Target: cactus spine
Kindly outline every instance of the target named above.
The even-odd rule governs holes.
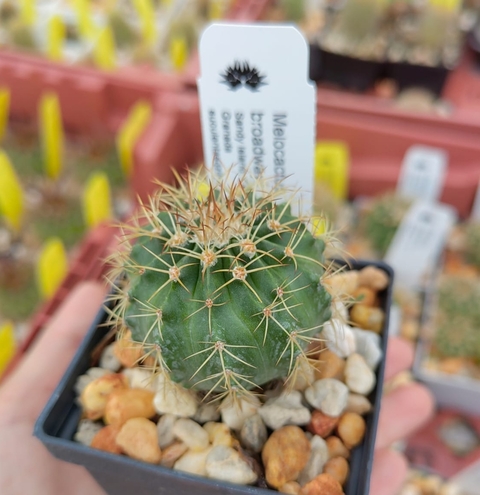
[[[173,381],[217,397],[245,394],[274,379],[288,378],[297,370],[309,344],[316,339],[324,322],[330,318],[330,296],[322,282],[326,274],[323,256],[324,242],[310,233],[306,220],[292,215],[290,206],[292,199],[285,202],[286,190],[274,186],[268,190],[267,181],[257,180],[249,185],[243,178],[221,180],[208,186],[203,182],[199,173],[189,173],[186,179],[178,178],[179,188],[162,184],[158,193],[145,205],[136,225],[126,229],[126,239],[135,241],[132,248],[116,256],[114,275],[124,272],[126,282],[117,297],[117,303],[112,313],[120,326],[131,330],[133,340],[142,343],[148,353],[156,358],[157,369],[168,374]]]

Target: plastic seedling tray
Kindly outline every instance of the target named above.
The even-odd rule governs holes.
[[[51,397],[36,424],[34,433],[46,446],[53,455],[65,461],[85,466],[101,486],[110,494],[120,495],[125,494],[147,495],[162,494],[191,495],[192,493],[208,495],[222,494],[241,495],[271,495],[274,491],[252,486],[241,486],[192,475],[153,465],[140,462],[127,457],[115,455],[87,447],[72,440],[82,413],[75,399],[74,385],[78,377],[92,365],[91,353],[108,331],[108,327],[100,326],[106,319],[106,312],[102,309],[97,316],[60,383]],[[377,385],[370,398],[374,407],[372,412],[366,417],[367,427],[366,434],[362,444],[353,450],[350,460],[350,475],[345,490],[346,495],[368,495],[373,461],[375,440],[382,394],[385,360],[382,360],[377,372]],[[383,352],[386,353],[389,310],[391,304],[393,272],[389,266],[380,262],[353,261],[349,265],[354,269],[360,269],[368,265],[377,266],[389,275],[390,281],[388,288],[381,293],[381,304],[386,316],[382,337]]]

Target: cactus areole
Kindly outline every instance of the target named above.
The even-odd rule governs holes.
[[[168,374],[173,381],[216,397],[248,392],[275,379],[286,379],[296,372],[309,344],[316,340],[324,322],[330,318],[330,296],[322,282],[325,275],[324,241],[313,236],[308,227],[308,220],[291,214],[291,198],[286,200],[286,191],[278,186],[268,186],[268,181],[258,180],[248,183],[242,178],[220,180],[207,185],[198,173],[191,173],[184,179],[178,177],[179,187],[163,185],[156,195],[145,205],[135,226],[126,227],[126,238],[134,246],[116,257],[116,271],[125,273],[126,281],[120,290],[113,314],[120,326],[131,330],[133,340],[144,344],[145,353],[155,357],[157,369]]]

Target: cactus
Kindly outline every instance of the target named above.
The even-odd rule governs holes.
[[[363,229],[365,235],[379,255],[384,256],[404,216],[411,204],[411,200],[401,196],[390,193],[388,193],[375,199],[370,208],[363,221]]]
[[[125,227],[125,240],[136,240],[132,247],[113,256],[112,280],[123,272],[126,281],[120,285],[112,317],[119,327],[131,331],[133,340],[142,344],[149,355],[156,357],[156,370],[170,376],[173,381],[216,398],[251,394],[253,390],[273,380],[292,377],[306,356],[308,344],[317,340],[323,323],[330,318],[330,296],[322,282],[328,273],[323,258],[325,242],[311,234],[305,219],[294,216],[291,211],[292,195],[287,202],[287,192],[279,186],[266,187],[269,182],[259,179],[249,184],[244,178],[223,179],[208,185],[202,181],[200,173],[189,172],[185,179],[177,177],[179,184],[178,189],[165,184],[143,209],[135,226]]]
[[[478,331],[480,327],[480,307],[478,303],[480,296],[480,285],[477,279],[454,276],[448,276],[441,281],[438,294],[438,308],[436,318],[435,348],[441,357],[451,357],[472,358],[480,362],[480,335]]]
[[[480,243],[480,223],[471,223],[467,225],[465,232],[465,239],[466,243],[465,248],[465,254],[466,260],[480,270],[480,251],[479,247]]]

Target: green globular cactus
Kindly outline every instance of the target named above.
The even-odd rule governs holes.
[[[480,283],[475,279],[456,276],[448,276],[441,281],[438,293],[438,308],[436,317],[435,348],[441,357],[453,357],[470,358],[480,362],[480,306],[478,302],[480,298]]]
[[[189,173],[186,179],[179,178],[179,187],[164,185],[144,208],[135,226],[126,227],[126,237],[134,246],[115,258],[114,277],[123,272],[126,283],[112,312],[121,327],[131,330],[133,340],[142,343],[148,355],[156,357],[158,371],[168,374],[173,381],[216,397],[245,394],[272,380],[292,377],[306,355],[308,345],[317,339],[323,323],[329,319],[331,298],[322,282],[327,275],[323,257],[325,242],[311,234],[306,220],[293,216],[284,188],[266,186],[267,181],[257,180],[250,184],[243,178],[221,180],[207,186],[198,173]]]
[[[362,228],[366,237],[380,256],[384,256],[405,214],[413,202],[409,199],[392,193],[388,193],[375,199],[364,218]]]

